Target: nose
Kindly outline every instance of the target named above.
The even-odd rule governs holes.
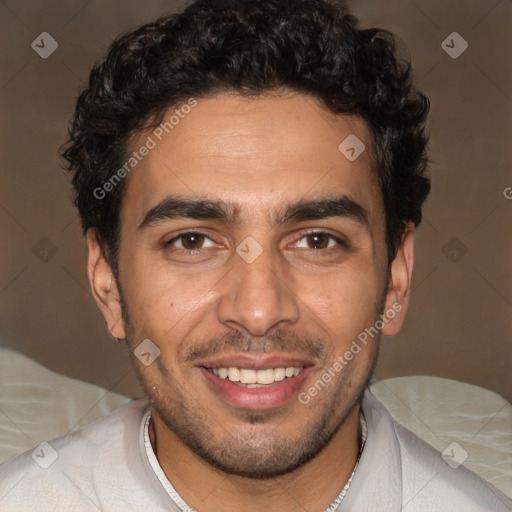
[[[295,324],[299,318],[299,309],[298,298],[292,290],[292,282],[286,271],[286,264],[278,254],[274,253],[269,249],[264,249],[260,256],[250,264],[237,254],[233,255],[233,267],[226,280],[217,304],[217,315],[220,322],[245,334],[256,336],[263,336],[273,329],[281,324]]]

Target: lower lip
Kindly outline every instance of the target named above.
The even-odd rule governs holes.
[[[278,407],[284,404],[294,396],[298,392],[304,381],[312,370],[314,366],[308,366],[303,369],[300,374],[294,377],[287,378],[271,385],[263,387],[250,388],[238,385],[226,379],[218,377],[208,370],[202,367],[198,368],[219,396],[227,403],[232,406],[239,408],[250,409],[262,409]]]

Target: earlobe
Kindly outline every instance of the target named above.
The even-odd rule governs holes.
[[[107,323],[108,330],[113,337],[120,339],[126,338],[122,315],[122,311],[119,293],[115,278],[111,268],[105,257],[104,251],[99,242],[94,228],[90,228],[87,232],[88,253],[87,269],[87,273],[91,287],[93,297]]]
[[[409,223],[400,246],[390,268],[388,288],[383,314],[385,319],[381,334],[388,336],[392,336],[399,332],[404,322],[409,303],[411,288],[412,274],[414,263],[414,238],[415,228],[413,223]]]

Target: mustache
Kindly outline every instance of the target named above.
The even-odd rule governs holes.
[[[318,362],[325,362],[332,351],[327,349],[333,345],[320,337],[299,335],[281,330],[277,330],[266,336],[262,337],[247,336],[238,331],[232,331],[227,334],[189,345],[178,357],[179,362],[193,364],[205,358],[211,358],[219,354],[234,353],[249,353],[253,354],[270,353],[282,353],[297,352],[309,356]]]

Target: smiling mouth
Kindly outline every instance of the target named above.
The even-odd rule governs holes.
[[[204,368],[218,377],[229,381],[242,387],[248,387],[250,388],[270,386],[275,384],[297,376],[303,371],[304,367],[284,367],[260,369],[259,370],[243,368],[233,367]]]

